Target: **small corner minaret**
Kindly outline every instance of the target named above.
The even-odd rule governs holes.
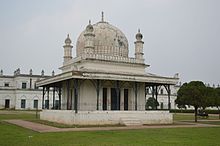
[[[69,39],[69,35],[68,33],[66,40],[65,41],[65,45],[63,46],[64,50],[64,63],[63,61],[64,64],[68,61],[72,59],[72,50],[73,46],[71,44],[72,42],[70,38]]]
[[[3,70],[1,68],[0,75],[1,76],[3,76]]]
[[[33,73],[32,69],[30,69],[29,74],[30,75],[34,74]]]
[[[84,53],[87,54],[93,54],[94,52],[94,37],[95,39],[94,29],[92,25],[91,26],[91,22],[89,19],[89,24],[87,26],[84,34],[85,40]]]
[[[102,14],[101,21],[102,22],[104,22],[104,12],[102,10],[101,16]]]
[[[144,42],[142,40],[143,36],[140,32],[140,29],[138,29],[138,33],[136,35],[136,41],[134,42],[135,44],[135,58],[138,59],[143,59],[143,54],[144,56],[143,50],[143,46]]]

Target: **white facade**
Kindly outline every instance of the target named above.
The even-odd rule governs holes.
[[[62,73],[50,78],[44,79],[37,82],[37,86],[45,88],[54,87],[59,88],[59,97],[61,102],[59,108],[60,111],[50,110],[43,110],[41,113],[41,119],[71,124],[105,124],[112,123],[109,121],[115,121],[116,123],[120,123],[121,118],[128,119],[132,117],[136,120],[140,120],[143,124],[146,123],[156,122],[153,124],[172,123],[172,115],[169,111],[145,112],[146,96],[146,88],[152,86],[157,88],[161,86],[167,87],[169,103],[172,100],[170,89],[178,82],[178,76],[170,77],[163,77],[146,72],[149,66],[150,65],[145,64],[143,49],[143,36],[139,30],[135,37],[136,38],[134,46],[135,50],[134,58],[128,56],[129,52],[128,41],[125,35],[116,27],[104,21],[103,13],[101,21],[94,24],[89,23],[79,36],[76,43],[76,47],[71,45],[72,42],[68,34],[64,47],[64,57],[63,66],[61,67]],[[76,52],[76,57],[72,58],[72,47]]]
[[[68,110],[44,110],[44,112],[41,112],[40,117],[42,119],[50,121],[68,124],[73,125],[71,124],[78,125],[114,125],[118,124],[127,125],[134,125],[155,124],[171,124],[173,121],[173,115],[168,112],[170,111],[88,111],[80,111],[76,114],[74,111]]]
[[[156,108],[159,109],[168,109],[168,97],[167,99],[168,94],[167,91],[164,86],[161,86],[158,90],[158,95],[157,100],[159,104],[160,105]],[[175,101],[177,97],[177,91],[179,90],[180,86],[181,85],[174,85],[170,86],[171,93],[170,96],[170,109],[178,109],[177,104],[176,106]],[[148,88],[147,89],[146,100],[151,97],[152,97],[152,90]],[[155,99],[155,94],[154,97]]]
[[[20,109],[25,110],[42,109],[42,88],[40,87],[36,87],[36,81],[50,76],[38,75],[32,75],[32,73],[26,74],[20,74],[20,70],[19,69],[13,74],[15,75],[3,75],[3,72],[0,76],[0,109],[5,109],[3,108],[10,109]],[[52,97],[52,92],[48,93],[51,95],[50,98],[53,98]],[[54,106],[52,105],[54,104],[50,103],[50,107]],[[50,102],[54,100],[50,99]],[[56,96],[56,100],[58,100],[57,98]],[[44,99],[47,100],[47,98]]]

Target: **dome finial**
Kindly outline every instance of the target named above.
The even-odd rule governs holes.
[[[65,44],[70,45],[72,42],[69,36],[69,34],[67,34],[67,38],[65,40]]]
[[[91,20],[89,20],[89,24],[87,25],[86,30],[88,32],[93,32],[93,30],[94,30],[92,25],[91,24]]]
[[[142,40],[143,36],[140,32],[140,28],[138,28],[138,33],[136,35],[136,39],[138,40]]]
[[[102,19],[101,19],[103,23],[104,21],[104,12],[102,11],[101,15],[102,13]]]

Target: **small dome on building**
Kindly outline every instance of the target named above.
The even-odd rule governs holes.
[[[68,34],[66,39],[65,40],[65,44],[71,44],[72,42],[70,38],[69,39],[69,34]]]
[[[128,42],[126,37],[121,30],[120,30],[116,27],[103,20],[103,16],[101,21],[93,25],[89,24],[86,28],[87,29],[83,31],[78,38],[76,45],[76,55],[79,56],[84,53],[85,39],[86,41],[84,34],[88,32],[89,31],[93,31],[94,35],[95,35],[94,40],[94,54],[106,55],[111,56],[117,56],[128,57],[128,51],[129,53],[128,46]]]
[[[93,32],[94,29],[92,25],[91,26],[91,21],[89,19],[89,23],[86,28],[86,32]]]
[[[138,40],[142,40],[143,36],[140,32],[140,29],[138,29],[138,33],[136,35],[136,39]]]

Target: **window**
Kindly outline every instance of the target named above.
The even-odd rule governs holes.
[[[160,90],[161,94],[163,94],[163,89]]]
[[[36,83],[34,83],[34,87],[35,89],[39,89],[36,85]]]
[[[45,100],[45,109],[49,109],[49,100]]]
[[[27,87],[27,83],[23,82],[22,85],[22,89],[26,89]]]
[[[34,100],[34,104],[33,107],[37,109],[38,109],[38,100]]]
[[[163,109],[164,107],[163,102],[160,103],[160,108]]]
[[[55,107],[53,108],[58,109],[59,107],[59,100],[55,100]]]
[[[32,89],[32,79],[30,79],[30,89]]]
[[[4,85],[5,87],[9,87],[9,83],[4,83]]]
[[[21,108],[25,108],[26,102],[26,100],[25,99],[21,99]]]
[[[149,94],[149,88],[146,88],[146,94]]]

